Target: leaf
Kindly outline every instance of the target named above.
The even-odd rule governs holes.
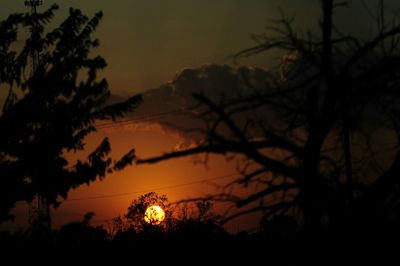
[[[118,171],[123,169],[128,165],[132,165],[133,160],[136,158],[135,151],[134,149],[131,149],[128,153],[123,156],[120,160],[114,163],[113,170],[114,170]]]

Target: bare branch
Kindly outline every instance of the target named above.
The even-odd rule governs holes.
[[[239,212],[227,217],[228,218],[223,219],[222,224],[226,224],[228,222],[239,217],[249,214],[257,212],[266,212],[270,215],[280,211],[284,211],[288,208],[289,208],[293,207],[296,202],[294,199],[293,201],[289,202],[281,202],[273,205],[267,206],[259,206],[249,209]]]
[[[282,191],[286,191],[290,189],[298,188],[298,184],[284,183],[286,184],[272,186],[267,188],[264,190],[257,193],[255,193],[245,199],[242,200],[237,203],[237,207],[242,207],[256,200],[265,196],[270,195],[276,192]]]

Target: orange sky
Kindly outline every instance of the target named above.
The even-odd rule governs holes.
[[[196,197],[200,197],[219,192],[216,185],[222,185],[238,177],[236,174],[235,163],[228,162],[224,156],[211,155],[207,164],[196,162],[204,156],[182,158],[151,165],[129,166],[122,171],[109,175],[102,181],[97,181],[88,185],[83,185],[69,193],[68,199],[62,202],[61,206],[52,212],[53,226],[57,228],[69,221],[77,221],[82,220],[84,214],[90,211],[97,213],[93,220],[94,224],[106,226],[111,218],[125,214],[130,203],[140,195],[153,191],[162,194],[166,194],[170,202]],[[136,148],[137,153],[144,157],[156,156],[164,152],[172,150],[179,140],[174,136],[167,135],[161,131],[147,131],[131,132],[124,130],[103,130],[89,137],[87,143],[87,151],[93,150],[98,143],[106,136],[110,137],[113,158],[119,158],[132,147]],[[257,225],[257,221],[248,216],[244,219],[232,222],[226,227],[233,232],[245,229],[254,229]],[[27,224],[28,207],[24,204],[19,204],[15,211],[17,218],[15,223],[10,225],[12,229]],[[214,206],[216,211],[222,213],[229,206],[224,203],[218,203]],[[75,155],[69,158],[76,158]]]
[[[319,1],[272,0],[268,1],[221,0],[193,1],[182,0],[160,1],[155,5],[153,1],[125,0],[111,1],[107,0],[91,1],[86,0],[52,1],[45,1],[45,6],[55,3],[60,4],[61,9],[56,15],[56,22],[64,19],[70,6],[79,8],[90,15],[99,10],[103,10],[105,16],[99,27],[96,37],[100,39],[101,47],[95,52],[105,57],[109,65],[102,74],[108,79],[113,94],[126,96],[156,88],[170,80],[185,67],[195,68],[208,63],[228,64],[235,65],[234,61],[225,59],[228,55],[253,45],[249,35],[262,32],[268,18],[275,18],[279,16],[278,7],[280,6],[290,15],[296,13],[297,25],[303,26],[318,27],[316,16]],[[166,194],[171,201],[208,194],[216,191],[212,184],[200,183],[188,185],[184,184],[221,176],[237,172],[235,162],[227,163],[223,156],[211,156],[207,165],[194,163],[193,156],[152,165],[131,166],[120,172],[111,175],[101,182],[95,182],[88,186],[84,185],[69,193],[69,199],[82,199],[66,201],[53,214],[53,220],[56,227],[67,221],[82,219],[83,214],[89,211],[97,213],[94,220],[100,223],[117,215],[124,214],[130,202],[141,194],[152,191]],[[113,158],[118,159],[133,146],[140,157],[156,156],[173,149],[180,141],[178,135],[168,134],[157,128],[145,131],[133,131],[116,129],[104,130],[90,136],[87,143],[87,151],[91,151],[107,135],[111,141]],[[343,13],[347,18],[338,18],[341,23],[355,27],[363,26],[361,19],[354,20],[354,10],[360,11],[361,1],[351,1],[352,7]],[[23,1],[3,0],[0,15],[2,21],[10,12],[24,12]],[[254,65],[263,66],[270,65],[274,56],[260,56],[238,60],[238,65]],[[229,226],[232,231],[255,228],[257,220],[248,219]],[[27,211],[20,203],[17,209],[18,219],[16,224],[26,223]],[[397,0],[388,1],[389,5],[399,4]],[[214,181],[225,183],[229,178]],[[99,199],[86,199],[99,196],[107,196]],[[154,189],[176,186],[178,187],[156,190]],[[121,196],[117,194],[139,192]],[[3,94],[5,90],[0,90],[0,100]],[[152,113],[160,112],[156,108]]]

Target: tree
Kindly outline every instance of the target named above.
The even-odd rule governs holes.
[[[83,220],[78,222],[71,222],[62,226],[55,235],[57,241],[57,245],[67,249],[72,249],[78,251],[82,249],[93,248],[98,248],[104,246],[107,242],[107,231],[103,227],[99,226],[93,226],[90,224],[91,220],[96,214],[92,212],[87,212],[84,216]]]
[[[204,239],[211,242],[225,238],[229,235],[221,225],[221,216],[214,213],[213,209],[214,205],[210,200],[201,200],[193,201],[189,201],[184,201],[177,205],[177,212],[180,213],[180,217],[176,219],[174,226],[171,231],[173,232],[173,237],[180,240],[184,240],[184,242],[194,242],[204,243]]]
[[[394,207],[398,205],[400,181],[399,120],[399,103],[400,45],[400,27],[396,16],[390,21],[385,19],[383,1],[380,1],[376,19],[376,34],[366,41],[340,31],[334,22],[334,11],[345,3],[332,0],[321,0],[322,16],[319,35],[309,32],[305,34],[297,33],[292,24],[293,20],[282,15],[282,19],[268,27],[268,34],[255,36],[256,46],[237,53],[234,57],[254,55],[263,52],[280,51],[284,54],[281,65],[273,71],[264,88],[256,86],[250,73],[244,71],[242,77],[254,94],[222,104],[216,104],[204,95],[196,94],[192,95],[208,110],[202,114],[208,122],[203,143],[195,148],[169,153],[153,158],[138,160],[138,163],[155,163],[163,160],[200,153],[230,154],[243,156],[247,159],[240,168],[241,178],[229,184],[228,187],[258,184],[261,188],[246,197],[222,193],[212,198],[233,201],[237,207],[250,207],[228,217],[225,221],[253,212],[262,211],[266,219],[279,215],[294,215],[299,208],[301,212],[295,219],[304,225],[306,232],[315,233],[326,227],[354,229],[360,224],[357,220],[385,223],[399,215]],[[396,154],[389,163],[376,158],[387,151],[375,149],[382,141],[372,133],[372,129],[388,129],[395,143]]]
[[[142,231],[149,227],[156,227],[154,226],[163,227],[167,227],[170,223],[172,218],[170,206],[168,202],[168,198],[164,195],[160,195],[154,192],[150,192],[140,196],[130,204],[128,208],[128,212],[126,213],[125,217],[128,221],[131,227],[137,231]],[[162,208],[165,213],[165,220],[159,226],[157,225],[148,224],[144,219],[145,213],[148,207],[152,206],[156,205]]]
[[[141,101],[141,95],[135,95],[124,102],[112,105],[107,105],[110,93],[106,79],[99,79],[96,73],[106,67],[106,61],[100,56],[93,56],[92,51],[100,42],[92,37],[103,15],[102,12],[97,13],[90,19],[77,9],[70,9],[68,18],[60,25],[51,31],[47,27],[58,7],[54,5],[42,14],[11,15],[8,19],[0,23],[0,36],[1,40],[0,55],[1,71],[0,82],[9,85],[9,92],[0,117],[0,131],[2,135],[0,142],[1,198],[0,221],[9,217],[9,211],[17,201],[31,202],[37,194],[40,209],[44,209],[45,216],[42,221],[50,225],[49,206],[59,206],[59,198],[67,198],[69,190],[82,184],[105,178],[106,174],[122,169],[135,158],[134,148],[119,160],[113,162],[109,155],[111,148],[108,138],[104,139],[94,151],[90,153],[86,161],[78,161],[70,167],[65,154],[83,150],[85,145],[84,140],[91,133],[96,131],[96,120],[113,119],[114,120],[133,110]],[[10,50],[11,46],[16,40],[18,26],[31,29],[30,33],[21,51]],[[36,60],[32,55],[38,55]]]
[[[12,84],[12,62],[15,61],[15,53],[9,49],[12,43],[16,40],[17,36],[17,28],[19,24],[23,22],[23,17],[20,13],[15,15],[12,15],[7,19],[1,22],[0,23],[0,85],[4,83]],[[19,185],[18,180],[14,179],[6,179],[2,178],[3,185],[1,187],[2,189],[1,194],[3,195],[2,200],[0,202],[0,221],[10,218],[8,214],[8,210],[11,209],[15,202],[11,197],[20,198],[21,196],[19,192],[14,188]],[[0,161],[2,162],[0,165],[0,172],[5,173],[10,167],[9,163],[5,162],[6,154],[0,151]],[[13,196],[9,195],[9,190],[15,191]],[[4,135],[4,132],[0,133]],[[6,197],[4,195],[8,195]]]

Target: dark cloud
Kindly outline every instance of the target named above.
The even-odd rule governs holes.
[[[271,75],[267,70],[261,68],[243,67],[237,69],[224,65],[211,64],[202,66],[198,68],[187,68],[176,74],[172,80],[162,85],[158,88],[148,91],[143,94],[144,101],[135,111],[124,118],[128,122],[120,122],[115,124],[111,129],[126,130],[161,130],[166,134],[173,136],[177,138],[177,144],[176,149],[182,149],[187,148],[201,141],[201,135],[195,132],[187,130],[194,129],[204,128],[204,120],[200,117],[195,117],[202,112],[198,107],[198,102],[192,97],[193,93],[203,94],[217,104],[241,98],[254,93],[254,88],[249,88],[242,75],[246,75],[250,81],[260,88],[265,87],[265,83]]]

